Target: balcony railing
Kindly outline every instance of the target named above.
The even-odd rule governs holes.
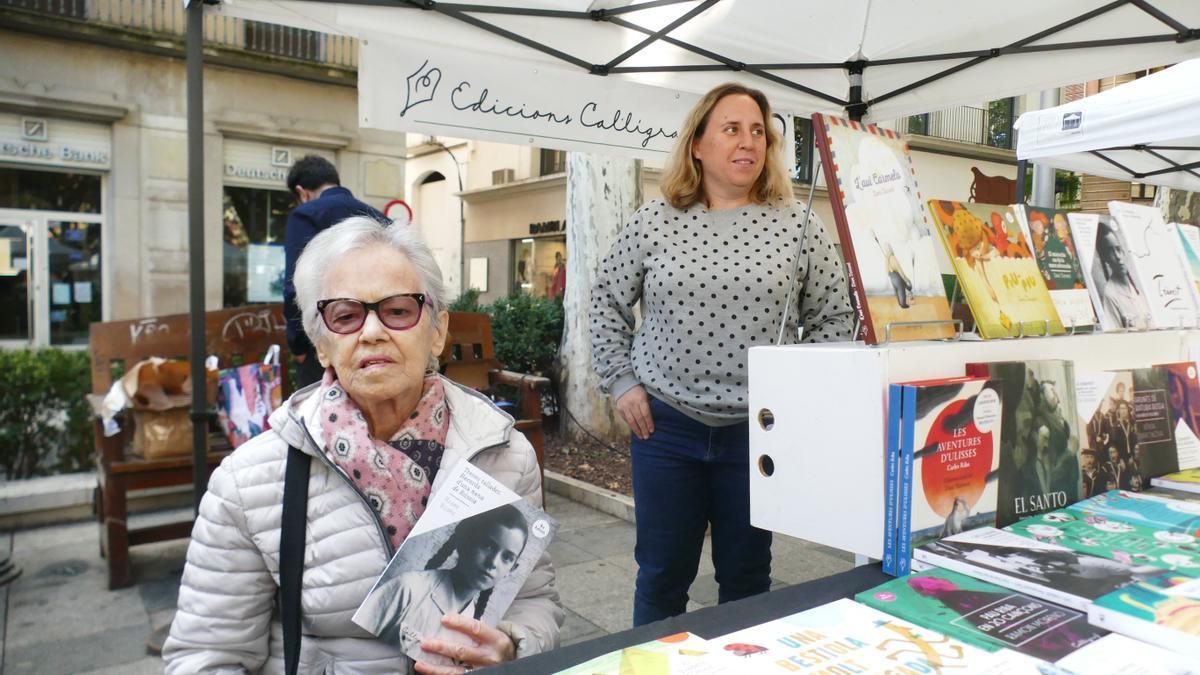
[[[204,39],[208,43],[253,53],[356,69],[358,64],[358,44],[353,38],[208,13],[204,18]],[[181,0],[0,0],[0,7],[83,21],[93,25],[122,29],[153,35],[184,36],[186,32],[186,11]]]
[[[989,110],[961,106],[936,112],[900,118],[896,122],[896,129],[902,133],[922,135],[954,141],[1005,149],[1014,149],[1013,116]]]

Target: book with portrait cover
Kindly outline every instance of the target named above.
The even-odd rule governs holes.
[[[1128,253],[1135,282],[1146,299],[1150,311],[1151,327],[1164,329],[1196,327],[1200,322],[1196,286],[1185,266],[1184,253],[1177,229],[1164,222],[1160,209],[1111,200],[1107,207]]]
[[[948,672],[1001,673],[988,649],[977,647],[949,636],[923,622],[898,618],[849,599],[840,599],[821,606],[712,639],[708,643],[727,656],[727,673],[749,674],[762,673],[929,673]]]
[[[1089,555],[1060,545],[1039,541],[994,528],[979,528],[928,543],[914,551],[914,558],[922,562],[972,576],[1035,597],[1085,612],[1089,603],[1102,595],[1145,578],[1163,573],[1161,569],[1150,565],[1127,565],[1111,559]]]
[[[1031,250],[1011,209],[1006,206],[929,199],[929,207],[935,225],[963,288],[980,336],[986,339],[1031,335],[1062,334],[1065,330]]]
[[[1080,452],[1085,496],[1093,496],[1111,489],[1139,491],[1149,486],[1152,477],[1178,470],[1178,459],[1170,411],[1167,372],[1163,367],[1076,374],[1076,398],[1083,428],[1084,449]]]
[[[652,641],[625,648],[599,656],[576,666],[560,671],[555,675],[717,675],[728,672],[727,663],[720,653],[715,652],[709,641],[687,632],[662,637]]]
[[[1061,320],[1067,327],[1090,328],[1095,322],[1091,299],[1086,288],[1086,282],[1070,231],[1066,211],[1014,203],[1011,207],[1027,239],[1031,243],[1034,255]]]
[[[1194,660],[1200,659],[1200,579],[1181,574],[1165,574],[1123,588],[1099,598],[1088,609],[1088,620],[1095,626],[1161,647]]]
[[[1071,232],[1085,277],[1089,294],[1101,329],[1107,331],[1144,330],[1150,326],[1150,310],[1145,296],[1135,282],[1130,267],[1129,255],[1112,220],[1107,214],[1079,213],[1071,212],[1067,217]]]
[[[1160,529],[1136,523],[1114,520],[1095,514],[1086,515],[1070,509],[1062,509],[1025,519],[1008,526],[1006,530],[1031,539],[1061,546],[1092,555],[1112,559],[1128,565],[1151,565],[1167,571],[1182,570],[1200,572],[1200,541],[1191,534]]]
[[[434,665],[455,666],[451,659],[421,650],[421,640],[427,638],[472,646],[469,636],[441,626],[442,616],[460,613],[494,627],[500,621],[559,527],[555,521],[483,471],[464,460],[445,470],[448,474],[422,514],[350,620],[386,642],[397,644],[408,657]]]
[[[954,336],[950,308],[942,286],[935,240],[907,144],[895,131],[816,113],[813,117],[814,139],[820,154],[851,287],[851,296],[858,313],[860,336],[868,345],[884,342],[887,325],[922,321],[939,321],[945,323],[892,328],[891,340],[941,339]]]
[[[901,576],[910,570],[911,550],[928,541],[975,527],[995,524],[1001,435],[1000,420],[1002,412],[999,381],[982,378],[956,378],[949,380],[908,383],[905,387],[901,441],[903,449],[900,472],[901,478],[896,573]]]
[[[1024,362],[967,363],[967,374],[999,380],[1002,400],[1000,472],[999,476],[996,527],[1003,527],[1022,518],[1063,507],[1081,498],[1082,486],[1079,462],[1080,442],[1080,422],[1075,400],[1074,363],[1067,360],[1033,360]]]
[[[1112,490],[1076,503],[1067,508],[1071,511],[1085,516],[1098,515],[1110,520],[1121,521],[1172,532],[1180,532],[1200,537],[1200,503],[1192,502],[1155,495],[1118,490]]]
[[[889,581],[855,596],[856,600],[886,613],[944,633],[960,640],[988,650],[1009,649],[1053,663],[1082,647],[1103,637],[1107,631],[1090,626],[1084,613],[1054,604],[949,570],[935,568]]]
[[[1168,387],[1169,409],[1175,442],[1178,468],[1184,470],[1200,467],[1200,372],[1195,361],[1186,361],[1159,365],[1166,373]]]

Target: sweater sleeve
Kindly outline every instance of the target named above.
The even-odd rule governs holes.
[[[516,647],[517,658],[554,649],[559,646],[559,632],[565,616],[555,584],[555,572],[551,563],[548,551],[544,551],[497,627],[510,636]],[[524,449],[525,463],[521,471],[521,477],[514,491],[529,502],[539,508],[543,508],[541,474],[537,464],[536,454],[524,436],[514,430],[510,434],[510,445],[514,448],[520,447]]]
[[[622,230],[601,264],[597,281],[592,293],[590,317],[590,328],[594,364],[601,381],[601,388],[615,400],[639,383],[634,371],[631,353],[636,323],[633,309],[642,296],[645,269],[643,262],[645,253],[643,243],[646,238],[641,224],[647,207],[642,207]]]
[[[804,331],[801,342],[810,343],[844,341],[852,338],[854,315],[849,301],[847,280],[841,258],[829,237],[824,224],[814,211],[811,216],[804,238],[800,263],[801,277],[798,281],[799,305],[799,315]],[[801,214],[804,207],[800,205]]]
[[[277,586],[258,549],[248,533],[241,496],[226,459],[213,473],[194,526],[179,591],[178,610],[162,652],[167,674],[209,672],[258,672],[268,657],[269,627]]]

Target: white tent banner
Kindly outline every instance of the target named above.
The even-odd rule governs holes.
[[[481,64],[479,60],[463,56],[460,50],[414,41],[400,42],[374,35],[363,41],[360,52],[359,104],[360,126],[378,129],[487,140],[540,147],[664,160],[673,148],[683,118],[700,97],[694,94],[607,78],[583,78],[564,69],[512,59],[494,60]],[[785,135],[784,147],[791,147],[791,115],[777,114],[775,124]]]

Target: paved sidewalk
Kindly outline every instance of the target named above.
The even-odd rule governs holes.
[[[136,586],[116,591],[106,590],[106,567],[99,555],[98,526],[90,521],[20,531],[0,537],[0,553],[12,548],[14,561],[24,569],[24,575],[0,591],[0,673],[105,673],[118,674],[162,673],[161,660],[147,655],[146,641],[152,630],[171,621],[187,544],[184,540],[140,546],[131,550]],[[562,637],[567,644],[628,628],[632,617],[632,590],[636,567],[633,561],[634,529],[628,522],[549,493],[547,511],[560,522],[560,530],[550,550],[558,572],[558,587],[568,614]],[[773,576],[779,584],[793,584],[846,570],[852,566],[851,555],[777,535]],[[705,559],[692,590],[692,608],[716,603],[716,589],[710,560]],[[143,517],[148,521],[179,514],[172,512]]]

